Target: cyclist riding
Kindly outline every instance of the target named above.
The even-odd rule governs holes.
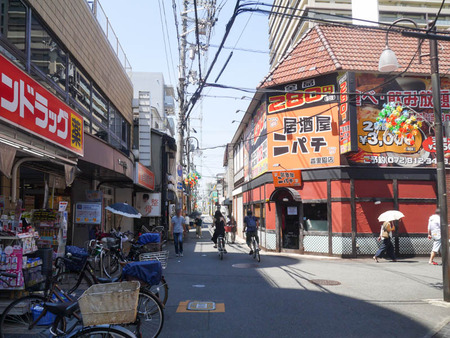
[[[222,214],[218,209],[215,213],[214,218],[214,223],[213,223],[215,227],[214,233],[211,239],[214,243],[214,248],[217,248],[217,238],[220,236],[224,237],[225,235],[225,222],[224,218]],[[223,248],[225,253],[227,252],[225,248]]]
[[[247,214],[247,215],[244,219],[244,230],[243,228],[244,234],[246,231],[246,242],[248,246],[250,249],[249,255],[253,255],[253,251],[251,245],[251,240],[252,236],[254,236],[259,247],[259,240],[257,232],[258,226],[259,228],[258,219],[254,216],[252,215],[252,211],[248,209]]]

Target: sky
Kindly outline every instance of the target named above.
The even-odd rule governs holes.
[[[177,87],[179,58],[177,34],[171,0],[100,0],[101,5],[128,58],[133,71],[152,72],[163,72],[166,84]],[[254,94],[228,89],[206,88],[202,91],[203,99],[196,104],[191,114],[191,126],[198,134],[191,132],[191,135],[199,139],[201,148],[219,147],[202,151],[202,156],[194,157],[194,162],[203,178],[201,182],[203,187],[218,173],[224,173],[223,160],[225,147],[220,147],[231,141],[239,124],[232,120],[240,121],[244,113],[238,110],[246,110]],[[245,12],[237,16],[223,49],[207,81],[213,83],[233,50],[233,54],[217,83],[234,87],[255,89],[268,72],[269,68],[268,39],[268,15]],[[204,74],[212,61],[224,36],[225,28],[231,17],[237,0],[216,0],[217,5],[221,8],[214,26],[207,54],[201,58],[202,64],[207,59],[207,68],[203,67],[202,72]],[[175,0],[177,19],[180,24],[181,0]],[[192,32],[187,38],[188,42],[195,43],[195,36]],[[193,92],[196,88],[190,85],[188,92]],[[198,59],[193,60],[198,65]]]

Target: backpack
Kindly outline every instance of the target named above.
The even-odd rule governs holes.
[[[253,216],[246,216],[244,221],[246,222],[247,226],[247,231],[256,231],[256,218]]]

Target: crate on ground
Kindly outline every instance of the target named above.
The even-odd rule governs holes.
[[[136,319],[140,283],[136,281],[127,281],[118,283],[96,284],[87,289],[78,300],[83,321],[83,326],[133,323]]]
[[[151,252],[143,253],[139,255],[139,260],[142,261],[157,260],[161,262],[161,265],[164,270],[167,266],[167,262],[169,253],[169,251],[165,250],[166,251]]]

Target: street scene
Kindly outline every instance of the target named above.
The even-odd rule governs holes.
[[[173,248],[167,247],[171,251],[167,269],[164,273],[170,286],[170,294],[165,310],[165,328],[161,333],[160,337],[177,337],[181,335],[188,337],[303,337],[450,337],[450,306],[442,300],[441,270],[427,263],[427,257],[400,259],[395,263],[383,259],[377,264],[371,258],[351,259],[295,255],[276,255],[262,252],[260,264],[248,254],[249,250],[243,239],[227,246],[227,255],[221,260],[211,241],[211,217],[206,217],[201,240],[196,238],[192,229],[184,243],[184,256],[179,258],[174,255]],[[188,311],[187,306],[193,301],[206,307],[215,305],[215,310],[206,311],[199,307]]]
[[[387,337],[450,338],[449,170],[450,140],[450,1],[364,0],[220,0],[0,0],[0,338],[43,337]]]

